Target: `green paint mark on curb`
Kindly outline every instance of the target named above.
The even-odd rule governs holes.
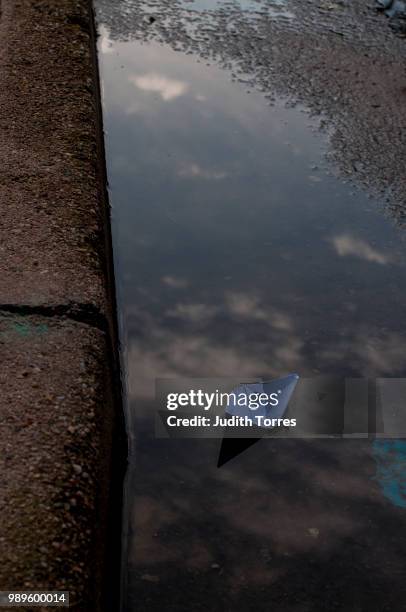
[[[40,334],[38,335],[44,334],[48,332],[48,325],[44,324],[34,325],[30,323],[25,322],[23,323],[13,323],[12,328],[17,333],[21,336],[26,337],[33,334]]]

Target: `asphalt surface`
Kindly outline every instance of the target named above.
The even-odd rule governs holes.
[[[209,13],[205,8],[193,12],[193,2],[174,2],[169,6],[161,1],[121,0],[113,5],[107,0],[98,0],[99,20],[107,25],[112,40],[122,41],[135,39],[165,43],[174,49],[195,55],[223,66],[250,88],[262,91],[271,103],[279,96],[288,98],[290,105],[303,104],[322,120],[322,126],[331,139],[330,158],[339,165],[342,174],[367,188],[371,192],[387,198],[387,208],[402,223],[404,217],[405,185],[402,160],[406,154],[403,135],[406,124],[406,77],[405,73],[406,45],[402,34],[391,28],[389,19],[378,10],[375,0],[351,0],[327,1],[251,2],[252,15],[234,2],[220,3],[216,10]],[[268,14],[263,10],[266,5],[276,9]]]
[[[323,373],[346,377],[405,377],[404,289],[405,149],[405,40],[372,1],[180,1],[97,0],[103,36],[101,44],[111,189],[116,213],[117,251],[127,333],[130,401],[127,414],[134,445],[127,485],[123,610],[233,612],[274,609],[283,612],[405,610],[405,441],[357,440],[263,440],[218,469],[218,444],[208,440],[159,440],[154,433],[154,378],[245,376],[277,377],[293,371],[307,378]]]
[[[0,16],[0,351],[1,366],[0,425],[0,469],[1,547],[0,590],[69,590],[73,610],[99,610],[108,608],[115,593],[116,557],[110,545],[110,527],[113,522],[119,534],[120,476],[116,474],[118,497],[112,484],[115,456],[113,437],[120,438],[120,393],[116,355],[114,312],[114,285],[111,274],[109,215],[105,196],[103,148],[100,123],[98,83],[91,6],[86,0],[2,0]]]

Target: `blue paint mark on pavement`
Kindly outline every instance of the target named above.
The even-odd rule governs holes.
[[[384,496],[390,500],[396,506],[402,508],[406,508],[406,440],[375,440],[372,445],[373,455],[376,462],[376,475],[374,479],[378,482],[382,489]]]

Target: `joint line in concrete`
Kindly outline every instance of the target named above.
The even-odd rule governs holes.
[[[0,304],[0,314],[11,314],[21,316],[38,316],[50,318],[64,318],[83,323],[104,332],[108,332],[108,323],[107,319],[93,304],[85,303],[70,303],[64,304],[45,306],[47,305],[9,304]]]

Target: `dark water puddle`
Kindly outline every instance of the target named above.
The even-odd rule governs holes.
[[[228,72],[156,42],[109,42],[106,27],[100,45],[114,239],[129,388],[128,423],[133,446],[127,486],[126,547],[124,558],[124,610],[212,611],[283,610],[374,610],[395,609],[402,576],[392,571],[403,563],[399,537],[403,518],[398,509],[387,505],[374,480],[375,468],[367,441],[263,441],[217,471],[218,440],[155,440],[152,417],[154,382],[157,377],[281,376],[293,371],[303,376],[326,374],[357,377],[402,376],[405,370],[406,333],[402,316],[406,306],[404,237],[401,231],[383,212],[379,203],[339,178],[326,162],[327,141],[304,108],[288,108],[281,98],[271,107],[263,94],[232,81]],[[196,8],[207,9],[209,2],[195,2]],[[323,589],[329,603],[319,600]]]

